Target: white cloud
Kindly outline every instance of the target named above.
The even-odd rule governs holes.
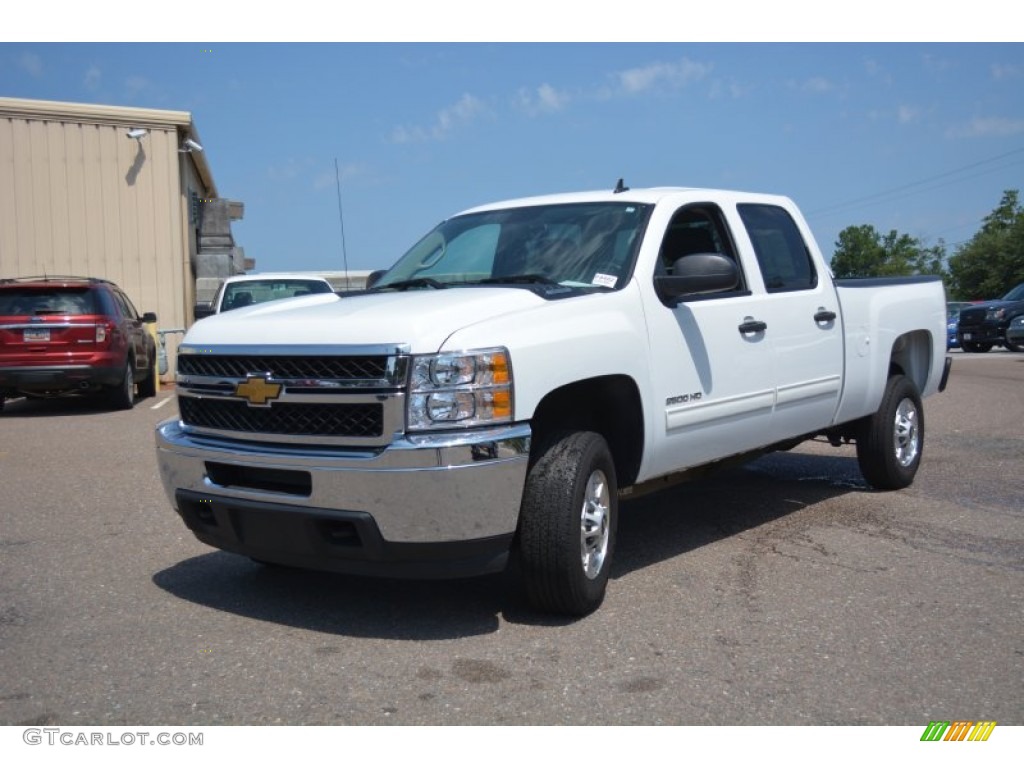
[[[915,121],[920,114],[920,110],[916,107],[908,105],[902,105],[898,107],[897,114],[897,119],[900,124],[908,124]]]
[[[986,118],[974,118],[965,125],[954,127],[947,132],[950,137],[957,138],[1000,137],[1011,136],[1024,133],[1024,119],[1019,119],[1000,117],[988,117]]]
[[[544,113],[551,113],[560,111],[568,105],[570,98],[566,92],[559,91],[549,84],[545,83],[535,89],[521,88],[518,94],[516,102],[517,106],[528,114],[532,116]]]
[[[835,86],[826,78],[821,76],[814,76],[807,79],[797,85],[798,89],[805,92],[816,93],[826,93],[834,90]]]
[[[125,92],[127,98],[133,98],[137,96],[141,93],[149,89],[151,85],[148,79],[142,76],[129,76],[124,80]]]
[[[677,62],[663,62],[616,72],[613,76],[619,88],[627,93],[638,93],[660,87],[679,88],[701,80],[711,72],[712,66],[685,58]]]
[[[298,159],[293,157],[289,157],[282,162],[268,167],[267,172],[268,177],[273,181],[278,182],[284,182],[291,181],[299,177],[300,173],[304,173],[309,168],[310,164],[309,159]]]
[[[20,68],[25,71],[31,76],[37,78],[43,75],[43,63],[41,57],[35,54],[26,52],[18,58],[17,63]]]
[[[877,60],[873,59],[868,59],[864,61],[864,68],[866,73],[869,77],[880,81],[884,86],[892,86],[894,81],[892,74],[884,68],[882,64]]]
[[[84,76],[83,81],[86,88],[90,90],[95,90],[99,87],[102,76],[102,72],[98,66],[93,65],[88,68]]]
[[[1024,72],[1021,67],[1015,65],[997,64],[993,64],[991,70],[993,79],[998,80],[1019,78]]]
[[[329,170],[322,171],[314,176],[312,183],[313,188],[319,190],[327,188],[336,189],[339,184],[339,177],[343,195],[344,195],[346,183],[362,175],[362,169],[359,165],[352,163],[339,166],[337,176],[334,169],[333,162]]]
[[[459,126],[468,124],[481,115],[486,113],[487,109],[483,101],[469,94],[465,94],[454,104],[439,110],[434,123],[430,127],[410,126],[399,126],[392,131],[391,140],[396,143],[408,143],[429,140],[443,140],[454,130]]]
[[[714,100],[729,99],[739,99],[745,97],[755,89],[750,85],[743,84],[736,80],[731,78],[716,78],[711,81],[709,93],[709,97]]]
[[[926,53],[922,58],[922,64],[926,71],[936,74],[954,69],[954,64],[951,60],[936,57]]]
[[[423,129],[416,127],[411,127],[399,126],[394,128],[391,134],[391,142],[400,144],[417,142],[426,140],[427,134]]]

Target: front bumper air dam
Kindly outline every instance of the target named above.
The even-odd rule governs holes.
[[[158,465],[166,493],[189,528],[205,544],[262,560],[318,570],[400,577],[457,577],[503,570],[517,523],[530,446],[529,424],[456,433],[434,434],[399,439],[379,452],[250,443],[188,434],[177,419],[160,424],[156,433]]]

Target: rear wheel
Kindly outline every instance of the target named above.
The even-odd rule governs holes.
[[[616,477],[611,453],[603,437],[593,431],[562,434],[549,442],[529,471],[521,511],[518,546],[522,577],[529,602],[540,611],[580,616],[595,610],[604,599],[615,543],[618,508]]]
[[[130,361],[126,361],[125,370],[121,384],[116,386],[108,392],[108,401],[111,407],[120,410],[125,410],[130,409],[134,406],[135,392],[135,384],[134,375]]]
[[[920,464],[924,439],[924,419],[920,395],[914,383],[906,376],[896,375],[889,379],[878,411],[864,420],[856,443],[858,463],[864,477],[875,489],[894,490],[907,487],[912,483]]]

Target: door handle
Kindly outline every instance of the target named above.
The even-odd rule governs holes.
[[[831,322],[835,320],[837,316],[835,312],[820,307],[814,316],[815,323],[820,323]]]
[[[767,324],[763,321],[759,321],[751,319],[747,319],[737,327],[742,335],[764,332],[767,328]]]

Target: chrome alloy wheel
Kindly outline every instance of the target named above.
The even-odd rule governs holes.
[[[893,436],[893,445],[897,462],[904,467],[910,466],[916,459],[920,449],[919,417],[916,405],[910,398],[903,398],[896,409]]]
[[[607,555],[609,542],[610,504],[607,479],[602,470],[593,470],[587,482],[581,513],[580,539],[581,547],[581,560],[584,572],[588,579],[594,579],[601,571]]]

